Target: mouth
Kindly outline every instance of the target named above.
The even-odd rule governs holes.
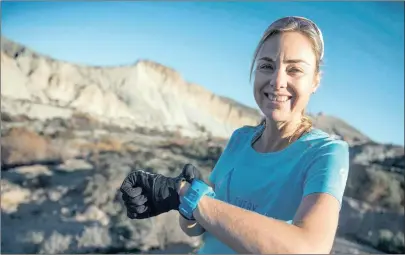
[[[280,96],[276,96],[276,95],[264,92],[264,94],[270,101],[274,103],[281,104],[289,102],[291,100],[292,96],[284,96],[286,95]]]

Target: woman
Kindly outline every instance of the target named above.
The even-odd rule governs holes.
[[[340,206],[346,183],[349,167],[348,145],[343,141],[334,139],[320,130],[313,128],[309,119],[303,115],[311,95],[318,89],[320,81],[320,70],[324,49],[322,34],[316,25],[310,20],[300,17],[287,17],[278,20],[271,24],[261,39],[255,52],[251,72],[254,68],[254,97],[264,116],[262,123],[256,127],[245,126],[236,130],[232,135],[225,149],[209,177],[209,181],[215,192],[215,197],[202,196],[198,201],[190,219],[180,215],[180,225],[184,232],[190,236],[197,236],[204,233],[204,243],[198,253],[258,253],[262,254],[289,253],[330,253],[338,224]],[[177,209],[190,187],[191,180],[198,177],[198,171],[188,164],[178,178],[169,178],[137,171],[133,173],[125,180],[121,189],[130,219],[151,217],[170,210]]]

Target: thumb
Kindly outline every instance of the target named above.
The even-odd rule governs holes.
[[[186,181],[190,183],[195,179],[202,179],[202,177],[201,173],[196,167],[191,164],[186,164],[183,168],[182,173],[182,177],[185,178]]]

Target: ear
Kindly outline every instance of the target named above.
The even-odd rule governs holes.
[[[318,72],[315,77],[314,81],[313,90],[312,88],[312,93],[315,93],[318,88],[320,84],[321,78],[321,74],[322,76],[321,72]]]

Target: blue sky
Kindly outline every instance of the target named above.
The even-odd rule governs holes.
[[[202,85],[217,94],[227,96],[252,107],[256,107],[253,96],[252,85],[249,81],[249,69],[253,52],[263,32],[272,21],[283,16],[296,15],[308,17],[316,22],[323,32],[325,43],[325,64],[323,68],[324,76],[320,88],[311,100],[308,111],[315,113],[321,111],[343,119],[378,142],[404,144],[404,3],[398,2],[220,2],[93,2],[2,2],[1,31],[4,36],[57,59],[83,64],[100,65],[120,65],[133,63],[140,59],[149,59],[171,67],[180,72],[186,80]]]

